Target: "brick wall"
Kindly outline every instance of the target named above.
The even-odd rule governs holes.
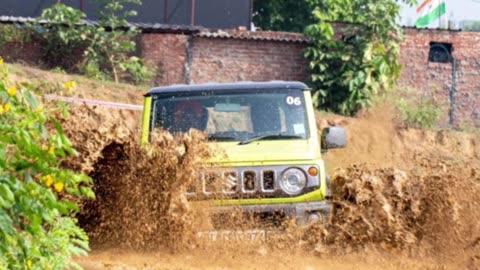
[[[307,69],[308,63],[303,57],[303,51],[307,44],[307,38],[299,34],[271,32],[222,31],[206,31],[194,34],[150,33],[139,36],[139,52],[149,66],[157,67],[158,75],[152,85],[164,85],[184,83],[227,82],[246,80],[251,81],[290,80],[306,81],[309,75]],[[437,30],[420,30],[408,28],[406,32],[406,39],[401,45],[401,54],[400,61],[404,67],[399,84],[400,88],[410,88],[416,96],[434,95],[445,104],[446,117],[449,106],[449,95],[452,85],[452,65],[448,63],[432,63],[427,60],[431,42],[440,42],[451,43],[453,47],[453,55],[457,61],[457,91],[456,106],[457,124],[461,126],[480,126],[480,32],[468,32]],[[41,53],[41,49],[38,43],[24,44],[25,48],[11,43],[0,49],[0,54],[8,61],[23,61],[31,63],[37,63]]]
[[[155,80],[155,85],[166,85],[176,83],[192,83],[246,81],[293,80],[304,81],[308,79],[307,62],[303,57],[303,51],[307,45],[302,35],[285,33],[233,31],[200,35],[146,34],[142,36],[141,46],[146,62],[159,68],[159,77]],[[442,42],[451,43],[453,47],[453,55],[457,60],[457,87],[456,108],[457,124],[461,126],[480,126],[480,44],[480,32],[405,29],[406,39],[401,45],[401,54],[400,61],[404,67],[399,83],[400,89],[408,89],[416,96],[433,95],[444,104],[444,124],[448,123],[449,95],[452,85],[452,63],[434,63],[427,61],[431,42]]]
[[[419,95],[433,95],[443,102],[446,115],[450,106],[449,99],[449,94],[452,88],[452,63],[437,63],[429,62],[428,57],[430,46],[430,42],[440,42],[452,44],[452,54],[457,62],[457,94],[455,102],[456,107],[455,112],[457,119],[456,124],[460,126],[480,126],[480,45],[480,33],[476,32],[467,32],[436,30],[426,30],[406,29],[406,40],[401,45],[401,56],[400,60],[403,65],[403,69],[399,85],[402,88],[409,88]]]
[[[193,39],[192,48],[191,77],[191,83],[217,82],[252,81],[287,80],[292,80],[305,81],[308,76],[306,71],[307,63],[303,58],[303,50],[306,46],[302,43],[232,39],[223,39],[213,38],[197,37]]]
[[[16,41],[9,42],[0,47],[0,55],[5,61],[10,62],[17,62],[26,63],[32,65],[37,65],[42,64],[41,61],[43,50],[40,42],[37,38],[32,38],[28,43]]]
[[[147,64],[158,69],[158,76],[155,80],[155,85],[164,85],[180,83],[230,82],[247,80],[254,81],[285,80],[293,80],[304,81],[309,77],[306,68],[308,63],[303,58],[303,51],[305,47],[303,40],[292,40],[292,38],[304,37],[298,34],[282,33],[272,36],[272,32],[258,33],[253,34],[245,31],[236,31],[236,34],[254,35],[264,40],[241,38],[237,36],[233,37],[206,37],[198,35],[168,34],[161,33],[153,34],[143,34],[139,41],[141,56],[145,58]],[[264,38],[268,35],[268,40]]]
[[[149,66],[156,68],[158,76],[154,80],[153,85],[165,85],[186,83],[185,78],[185,65],[187,57],[187,44],[188,36],[184,35],[168,34],[142,34],[139,39],[139,48],[141,56],[145,59],[145,63]]]

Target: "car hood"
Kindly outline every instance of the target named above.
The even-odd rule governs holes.
[[[309,140],[278,140],[274,141],[257,141],[243,145],[239,145],[238,142],[212,143],[210,144],[216,154],[214,157],[208,160],[209,163],[265,163],[289,161],[290,162],[311,160],[319,158],[320,152]]]

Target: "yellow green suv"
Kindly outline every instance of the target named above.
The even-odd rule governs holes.
[[[345,147],[346,142],[345,129],[334,127],[326,129],[322,132],[322,145],[319,140],[310,91],[306,85],[300,82],[273,81],[271,82],[248,82],[187,85],[177,85],[153,88],[145,96],[142,138],[143,143],[149,142],[149,134],[153,129],[160,128],[175,133],[185,132],[192,128],[205,132],[208,136],[208,143],[220,148],[224,154],[205,162],[216,164],[216,167],[199,173],[199,179],[188,190],[187,195],[190,201],[211,200],[216,212],[230,212],[234,206],[246,212],[260,213],[281,212],[303,224],[316,220],[329,211],[327,179],[321,153],[329,148]]]

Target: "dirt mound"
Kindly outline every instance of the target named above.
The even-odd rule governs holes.
[[[417,156],[414,160],[419,164],[417,168],[407,171],[390,168],[383,169],[373,168],[366,165],[355,165],[336,171],[332,180],[333,209],[330,219],[325,226],[315,225],[305,233],[306,238],[318,254],[343,254],[351,252],[374,251],[400,251],[415,257],[427,256],[457,262],[461,268],[474,265],[479,254],[476,250],[480,238],[480,226],[475,217],[480,215],[480,163],[458,163],[442,160],[433,156],[425,157]]]
[[[400,128],[396,126],[395,113],[391,107],[385,105],[374,108],[357,118],[344,117],[332,114],[317,113],[316,117],[318,129],[328,126],[341,126],[347,128],[347,148],[331,150],[323,156],[329,173],[333,173],[336,168],[345,167],[355,164],[367,163],[371,166],[382,167],[394,167],[409,170],[418,166],[414,156],[419,155],[430,155],[440,160],[460,162],[468,162],[472,160],[480,163],[480,133],[470,133],[451,130],[422,130],[406,128]]]

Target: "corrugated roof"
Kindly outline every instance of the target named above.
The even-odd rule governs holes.
[[[128,24],[139,29],[145,33],[183,33],[187,34],[196,33],[207,29],[199,26],[181,25],[177,25],[154,23],[139,23],[133,22]],[[36,19],[31,17],[4,16],[0,16],[0,23],[22,24],[35,22]],[[91,20],[85,20],[79,25],[85,25],[94,26],[98,25],[98,22]],[[47,23],[44,21],[40,21],[40,23]]]
[[[292,42],[305,43],[309,41],[309,40],[305,35],[298,33],[264,31],[252,32],[244,30],[205,30],[195,34],[194,36],[210,38],[238,39],[250,40],[273,41]]]
[[[243,30],[222,30],[208,29],[200,26],[182,25],[176,25],[156,23],[147,23],[133,22],[128,24],[139,29],[144,33],[169,33],[192,34],[197,37],[228,39],[256,40],[263,41],[276,41],[285,42],[308,43],[309,41],[308,37],[302,34],[298,33],[283,32],[263,31],[254,32]],[[0,16],[0,23],[13,23],[22,24],[35,22],[35,18],[29,17],[5,16]],[[461,29],[450,30],[442,29],[421,29],[413,27],[409,27],[403,26],[404,29],[415,29],[419,31],[461,31]],[[98,22],[91,20],[84,20],[82,25],[88,25],[93,26],[98,25]]]
[[[20,23],[33,22],[34,20],[33,18],[29,17],[24,17],[6,16],[0,16],[0,22],[5,23]]]

